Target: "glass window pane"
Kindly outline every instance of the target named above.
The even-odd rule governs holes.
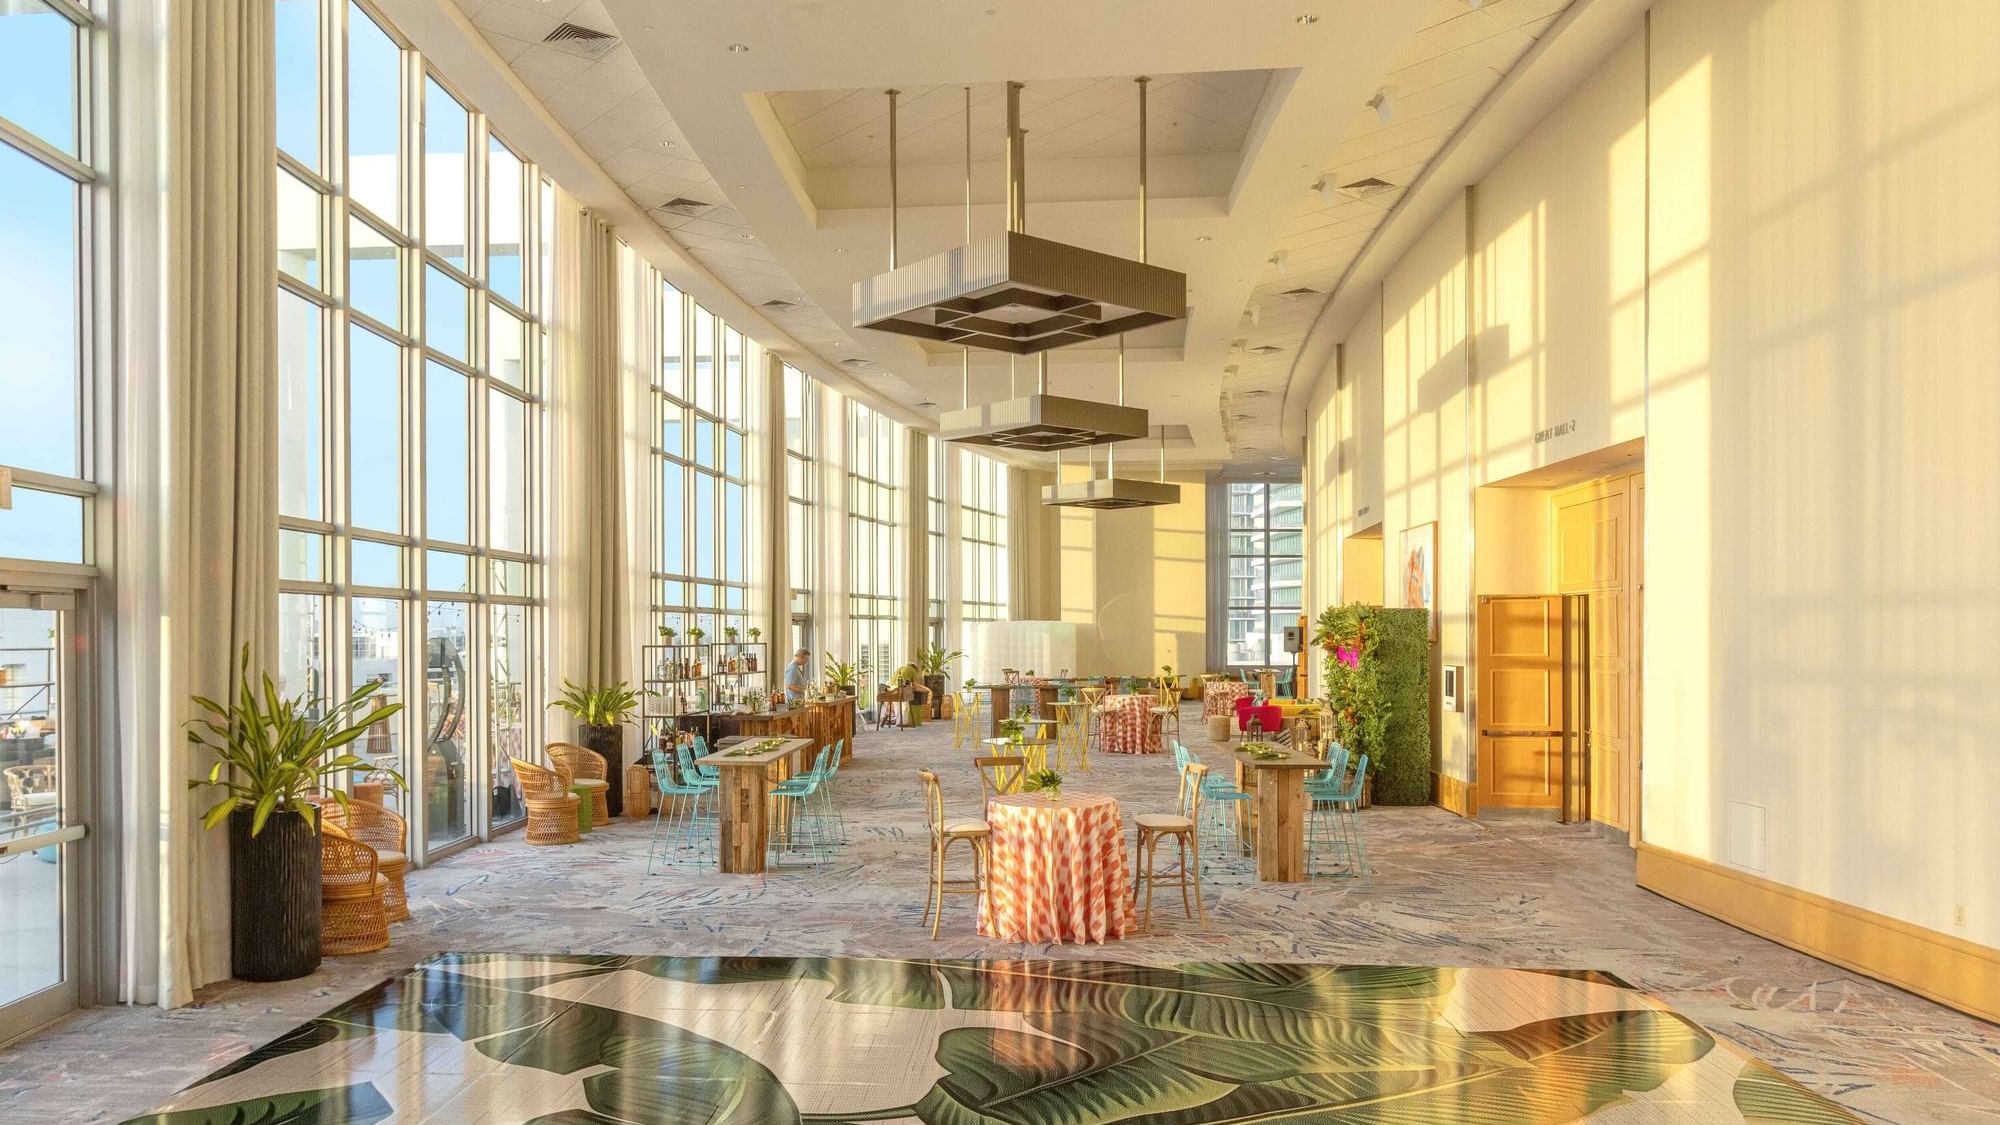
[[[284,581],[320,582],[324,580],[325,537],[318,534],[283,528],[279,534],[279,578]]]
[[[469,558],[465,555],[454,552],[432,550],[425,552],[425,587],[432,591],[452,593],[470,593],[470,573]]]
[[[16,485],[12,490],[13,504],[12,509],[0,509],[0,557],[45,561],[83,563],[83,500],[79,497],[52,494]]]
[[[539,260],[538,310],[545,319],[552,313],[555,292],[553,243],[556,226],[556,189],[550,180],[542,179],[539,186],[538,256]]]
[[[712,414],[716,412],[715,316],[697,305],[694,311],[694,327],[693,402],[700,409]]]
[[[423,164],[424,190],[424,243],[432,253],[462,269],[468,269],[466,251],[468,236],[467,138],[470,118],[463,106],[435,80],[427,77],[424,84]]]
[[[279,638],[277,680],[280,693],[288,699],[303,695],[310,700],[323,700],[326,694],[325,667],[325,625],[326,599],[319,595],[286,593],[279,596],[278,632]]]
[[[402,391],[399,348],[383,337],[357,325],[349,325],[349,362],[348,427],[349,453],[348,477],[350,524],[383,531],[401,531],[402,447],[401,443]]]
[[[0,608],[0,666],[9,666],[10,675],[0,681],[0,727],[6,728],[7,811],[0,814],[0,841],[12,843],[54,830],[65,820],[60,782],[74,755],[66,753],[61,740],[67,732],[60,707],[67,699],[59,654],[62,624],[57,611],[22,608]],[[0,1006],[57,985],[64,977],[64,851],[74,849],[51,847],[16,853],[0,861],[0,929],[4,971],[0,971]],[[46,771],[27,768],[45,761],[56,768]],[[26,1120],[31,1115],[9,1114],[9,1120]]]
[[[1275,556],[1286,555],[1295,556],[1302,554],[1303,536],[1302,531],[1273,531],[1269,537],[1269,552]]]
[[[745,342],[743,336],[734,329],[725,329],[725,366],[723,378],[723,417],[730,425],[743,426],[745,417]]]
[[[674,462],[662,460],[660,473],[659,522],[661,540],[659,566],[664,572],[676,574],[688,573],[684,550],[684,523],[686,516],[682,467]]]
[[[513,605],[491,606],[492,627],[488,686],[492,773],[489,793],[491,821],[497,826],[526,816],[522,796],[508,759],[525,756],[528,745],[526,723],[531,710],[527,696],[532,655],[528,634],[528,607]]]
[[[490,376],[513,387],[525,388],[524,355],[525,325],[520,319],[496,304],[488,304],[488,344],[487,371]]]
[[[520,307],[525,307],[523,247],[525,225],[523,219],[524,171],[520,160],[498,138],[489,138],[487,193],[488,279],[493,292]]]
[[[400,250],[387,236],[357,216],[349,216],[348,270],[349,304],[356,310],[392,328],[403,330]]]
[[[704,420],[698,420],[693,423],[695,442],[695,462],[703,467],[716,468],[715,432],[716,428],[714,424]]]
[[[425,270],[425,345],[460,362],[469,362],[468,292],[465,286],[437,267],[428,265]]]
[[[348,151],[347,186],[352,199],[399,228],[406,227],[400,204],[403,172],[402,127],[403,123],[401,49],[356,3],[348,4],[348,71],[347,75]]]
[[[489,471],[490,509],[489,545],[497,549],[526,554],[529,548],[527,521],[530,468],[528,461],[525,406],[521,401],[498,389],[489,389]]]
[[[533,594],[529,587],[528,565],[514,560],[493,559],[490,568],[490,593],[497,596],[527,597]]]
[[[468,378],[447,366],[433,362],[425,366],[425,480],[426,486],[425,537],[460,543],[470,543],[470,419]]]
[[[278,268],[284,273],[317,288],[321,288],[321,263],[325,256],[323,233],[324,198],[317,190],[283,169],[278,169],[276,189]]]
[[[739,478],[744,477],[744,435],[732,429],[723,429],[724,445],[724,472],[729,476]]]
[[[663,453],[676,457],[685,458],[686,452],[684,445],[684,410],[678,407],[668,406],[663,409],[661,441]]]
[[[72,156],[78,155],[77,128],[76,26],[41,0],[16,0],[0,5],[0,115]]]
[[[402,574],[402,549],[396,545],[358,538],[350,542],[350,557],[349,580],[351,585],[384,588],[400,588],[404,586]]]
[[[724,485],[724,513],[725,525],[722,532],[723,558],[723,577],[733,581],[747,581],[745,562],[745,488],[739,484],[730,481]]]
[[[355,598],[350,600],[350,681],[356,688],[370,684],[380,685],[368,699],[367,706],[374,710],[405,701],[401,646],[401,601],[383,598]],[[355,745],[354,753],[376,765],[400,770],[406,778],[410,776],[401,754],[404,718],[401,714],[374,723]],[[385,787],[385,804],[400,809],[406,804],[400,790],[394,785]]]
[[[307,167],[320,172],[320,22],[319,0],[275,0],[274,11],[276,140],[279,148]],[[10,115],[1,107],[0,114]]]
[[[683,350],[683,320],[684,300],[682,294],[671,285],[663,282],[661,286],[661,343],[662,355],[659,385],[664,392],[682,401],[686,400],[685,375],[682,362]]]
[[[7,146],[0,146],[0,270],[0,340],[6,341],[5,362],[0,362],[0,403],[5,403],[10,423],[0,464],[69,477],[80,475],[78,235],[78,191],[74,182]],[[0,16],[8,25],[21,17]]]
[[[696,473],[694,479],[694,518],[690,526],[690,541],[694,549],[695,566],[693,573],[698,577],[716,578],[716,561],[715,540],[717,531],[715,507],[715,477],[705,473]]]
[[[324,480],[322,347],[321,334],[324,314],[316,304],[280,289],[277,302],[278,324],[277,376],[278,414],[278,513],[313,520],[323,519]]]

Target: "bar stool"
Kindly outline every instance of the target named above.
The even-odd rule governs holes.
[[[1185,911],[1200,924],[1206,920],[1201,900],[1199,829],[1201,808],[1208,769],[1205,765],[1190,763],[1182,767],[1176,812],[1172,814],[1147,813],[1136,816],[1137,830],[1134,895],[1136,905],[1140,886],[1144,884],[1143,925],[1150,931],[1152,919],[1152,899],[1154,888],[1162,883],[1180,887]],[[1158,846],[1163,839],[1173,839],[1177,848],[1177,863],[1172,880],[1164,880],[1156,865]],[[1189,889],[1193,891],[1193,906],[1189,907]]]

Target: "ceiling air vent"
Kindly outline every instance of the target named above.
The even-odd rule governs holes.
[[[694,217],[713,206],[713,204],[688,197],[676,197],[661,205],[656,209],[672,214],[685,217]]]
[[[798,307],[797,302],[780,298],[763,302],[759,307],[775,314],[788,312]]]
[[[874,366],[874,361],[869,359],[856,357],[849,357],[839,361],[841,365],[853,369],[863,369]]]
[[[1280,291],[1279,296],[1290,299],[1297,300],[1312,296],[1320,295],[1320,291],[1307,287],[1302,286]]]
[[[1260,355],[1270,355],[1284,350],[1277,346],[1269,345],[1260,345],[1247,349],[1251,354]]]
[[[618,37],[612,34],[564,21],[544,38],[543,42],[569,54],[594,60],[602,59],[620,43]]]
[[[1351,198],[1363,199],[1396,189],[1396,185],[1376,177],[1368,177],[1338,186],[1338,190]]]

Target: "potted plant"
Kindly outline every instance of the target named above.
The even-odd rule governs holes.
[[[760,658],[758,653],[754,647],[746,654],[747,670],[751,672],[759,672]],[[762,630],[758,627],[753,626],[748,629],[751,645],[756,646],[761,643]]]
[[[1009,717],[1000,721],[997,728],[1015,744],[1024,743],[1026,730],[1032,718],[1032,709],[1026,705],[1015,709]]]
[[[1026,774],[1023,787],[1026,792],[1040,792],[1046,800],[1055,801],[1060,799],[1063,777],[1059,772],[1050,768],[1044,768]]]
[[[203,826],[211,830],[227,821],[230,841],[231,973],[240,979],[258,981],[290,980],[312,972],[321,962],[321,863],[317,793],[329,790],[344,809],[348,797],[328,779],[370,763],[345,750],[373,726],[402,710],[401,703],[364,707],[383,684],[368,682],[335,706],[305,694],[282,698],[268,673],[252,685],[247,644],[241,656],[238,696],[227,705],[197,695],[192,701],[206,714],[189,722],[188,741],[213,753],[217,759],[204,778],[190,779],[188,787],[217,786],[224,794],[203,816]],[[378,767],[376,774],[402,788],[404,780],[393,770]]]
[[[855,686],[861,670],[856,664],[840,660],[829,652],[823,655],[822,676],[829,694],[850,695],[855,694]]]
[[[931,645],[920,649],[915,660],[923,681],[931,696],[933,718],[945,718],[943,707],[948,685],[947,676],[951,665],[965,656],[962,650],[947,650],[939,645]]]
[[[607,778],[622,780],[627,763],[624,753],[624,726],[638,706],[643,692],[636,691],[623,681],[609,686],[579,687],[564,678],[560,696],[548,705],[570,713],[578,722],[578,743],[602,756],[607,766]],[[612,783],[605,793],[609,811],[613,818],[622,814],[622,783]]]
[[[725,643],[734,644],[738,641],[739,629],[733,625],[725,625],[723,632]]]
[[[678,632],[675,628],[668,626],[660,626],[658,630],[659,635],[667,645],[675,645]]]

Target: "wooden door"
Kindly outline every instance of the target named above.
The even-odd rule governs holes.
[[[1616,477],[1559,493],[1555,499],[1556,589],[1563,594],[1585,594],[1589,599],[1589,703],[1585,717],[1585,754],[1590,764],[1590,818],[1620,828],[1630,828],[1633,665],[1629,567],[1631,530],[1626,479]]]
[[[1633,532],[1630,540],[1632,585],[1632,687],[1631,759],[1629,808],[1630,844],[1636,848],[1642,839],[1644,668],[1643,648],[1645,588],[1645,538],[1645,488],[1644,473],[1632,476],[1630,513]]]
[[[1478,629],[1478,707],[1477,782],[1479,807],[1561,808],[1564,785],[1563,603],[1557,596],[1480,597]]]

